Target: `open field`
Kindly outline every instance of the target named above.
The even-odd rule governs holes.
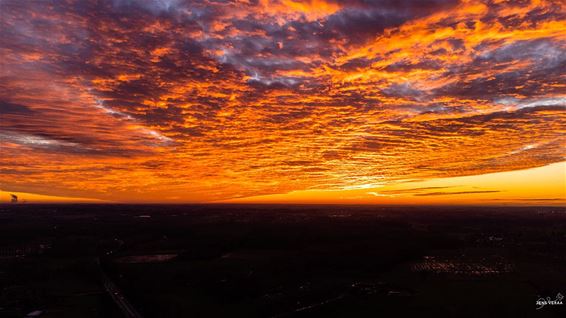
[[[0,317],[22,317],[35,310],[41,310],[44,317],[121,317],[122,313],[105,291],[100,272],[104,271],[143,317],[373,317],[402,315],[476,317],[563,317],[566,312],[565,306],[546,306],[536,311],[536,299],[566,294],[566,214],[563,208],[549,207],[399,207],[340,206],[195,205],[4,205],[0,209]]]

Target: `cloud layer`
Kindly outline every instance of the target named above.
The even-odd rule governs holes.
[[[8,190],[124,200],[167,200],[206,201],[310,189],[337,189],[387,183],[397,180],[463,176],[536,167],[564,160],[566,83],[563,71],[566,67],[566,12],[561,1],[521,1],[361,0],[193,1],[171,0],[31,1],[1,0],[0,51],[2,62],[0,86],[0,122],[2,187]]]

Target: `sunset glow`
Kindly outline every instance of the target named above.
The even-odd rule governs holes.
[[[34,1],[0,0],[0,190],[2,202],[9,202],[9,193],[18,193],[30,202],[89,202],[181,202],[404,204],[517,204],[566,205],[566,74],[566,11],[563,1],[382,0],[376,1],[281,0],[229,1],[172,0]]]

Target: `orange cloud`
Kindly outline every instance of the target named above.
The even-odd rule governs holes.
[[[363,197],[382,198],[385,193],[374,185],[390,186],[407,179],[433,180],[542,167],[564,161],[565,103],[563,68],[566,45],[563,5],[552,1],[442,1],[438,0],[358,2],[288,1],[207,3],[196,1],[158,2],[83,1],[71,6],[33,2],[4,4],[0,49],[4,63],[0,88],[1,185],[6,190],[69,197],[84,197],[118,201],[211,201],[284,194],[360,190]],[[420,196],[420,200],[442,200],[462,195],[483,195],[490,199],[504,196],[503,192],[462,188]]]

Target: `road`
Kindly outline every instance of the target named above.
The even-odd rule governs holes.
[[[101,278],[105,289],[115,303],[120,309],[126,318],[141,318],[143,317],[131,304],[125,297],[124,295],[118,287],[104,272],[100,264],[100,259],[97,257],[96,261],[99,267],[100,271]]]

